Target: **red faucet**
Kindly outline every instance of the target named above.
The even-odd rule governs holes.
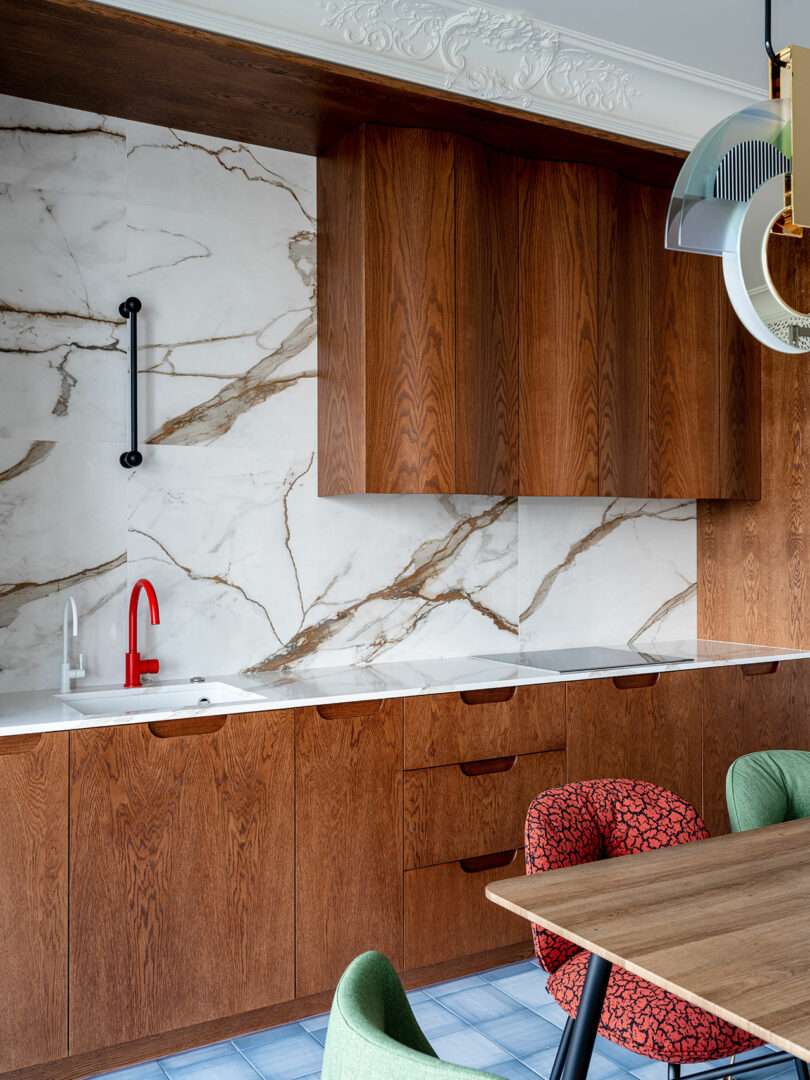
[[[146,592],[150,610],[151,623],[155,625],[160,623],[158,603],[155,589],[150,581],[142,578],[135,583],[132,589],[129,608],[129,650],[126,656],[126,669],[125,688],[141,687],[141,674],[155,674],[159,672],[159,661],[155,659],[141,659],[137,646],[138,627],[137,622],[139,597],[142,589]]]

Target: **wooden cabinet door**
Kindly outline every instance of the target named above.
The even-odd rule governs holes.
[[[266,1006],[293,997],[294,881],[293,713],[270,712],[85,730],[71,734],[71,889],[70,944],[71,1052],[78,1053]]]
[[[655,676],[631,676],[567,683],[567,755],[568,779],[626,778],[650,781],[677,793],[700,810],[702,801],[701,767],[702,671],[663,672],[651,686]]]
[[[68,833],[68,736],[65,732],[0,737],[0,943],[0,1073],[63,1057],[68,1053],[67,1009]]]
[[[704,817],[711,834],[727,833],[730,828],[726,806],[725,785],[727,769],[737,757],[759,750],[774,749],[810,749],[810,661],[792,661],[779,664],[767,663],[709,669],[705,671],[705,715],[703,748]]]
[[[377,949],[388,955],[397,968],[403,965],[403,857],[402,700],[355,702],[296,711],[296,992],[299,997],[332,988],[350,961],[366,949]]]
[[[598,250],[597,238],[599,171],[589,166],[524,160],[520,176],[520,494],[542,496],[589,496],[598,495],[598,366],[597,362]]]

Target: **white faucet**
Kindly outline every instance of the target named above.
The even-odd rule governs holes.
[[[83,653],[79,653],[79,668],[72,668],[69,657],[70,652],[68,631],[69,623],[69,617],[72,613],[72,638],[78,638],[78,614],[75,600],[72,595],[66,598],[63,616],[63,661],[61,667],[61,692],[66,693],[72,690],[71,680],[84,678],[86,674]]]

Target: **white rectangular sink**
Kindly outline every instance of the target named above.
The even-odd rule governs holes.
[[[211,706],[235,704],[246,701],[261,700],[260,694],[219,682],[201,682],[114,690],[103,690],[55,695],[58,699],[84,716],[100,717],[162,712],[189,709],[206,709]]]

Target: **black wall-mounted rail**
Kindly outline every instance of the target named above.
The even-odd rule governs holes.
[[[772,42],[772,31],[771,0],[765,0],[765,10],[764,43],[766,53],[774,68],[785,67],[786,63],[774,49]]]
[[[138,373],[137,354],[137,317],[142,307],[141,301],[135,297],[129,297],[119,305],[119,313],[130,322],[130,406],[131,428],[131,448],[120,455],[120,464],[127,469],[139,466],[143,460],[143,456],[138,449],[138,390],[137,377]]]

